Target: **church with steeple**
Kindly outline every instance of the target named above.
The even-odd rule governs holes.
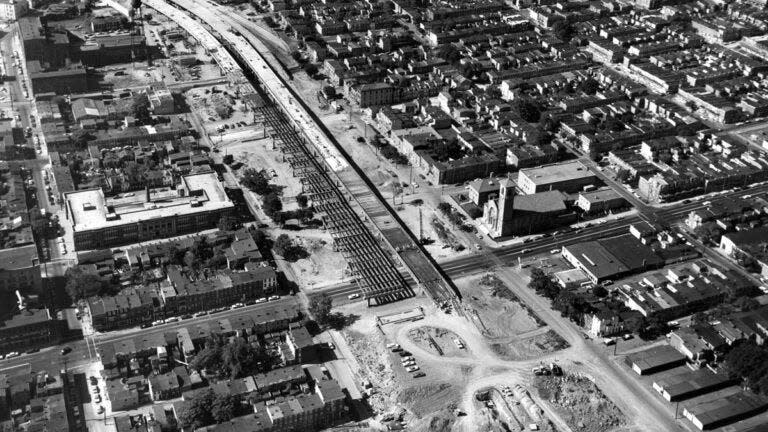
[[[518,194],[516,184],[508,178],[499,182],[498,194],[491,195],[483,207],[482,223],[487,228],[489,237],[498,238],[511,236],[529,235],[546,229],[571,223],[576,220],[576,214],[569,210],[568,195],[562,192],[554,190],[525,195]]]

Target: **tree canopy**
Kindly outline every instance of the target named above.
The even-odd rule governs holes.
[[[294,243],[292,239],[287,234],[282,234],[278,236],[273,245],[274,252],[281,256],[286,260],[292,262],[307,257],[308,254],[304,248]]]
[[[231,419],[237,415],[240,407],[240,399],[235,396],[227,394],[218,395],[210,388],[199,393],[190,400],[184,407],[179,416],[179,421],[182,426],[191,426],[192,429],[196,429],[216,423],[222,423]]]
[[[75,266],[68,269],[65,274],[66,280],[65,290],[73,301],[79,300],[94,295],[102,295],[111,294],[111,286],[103,280],[96,274],[87,272],[83,266]]]
[[[271,358],[266,350],[261,347],[250,344],[242,338],[236,338],[228,344],[226,339],[219,335],[212,335],[206,342],[205,348],[198,353],[190,363],[190,367],[196,370],[204,370],[233,379],[268,370],[271,365]]]
[[[325,294],[321,294],[311,298],[309,305],[309,311],[311,314],[319,324],[325,324],[329,323],[331,319],[332,299],[331,297]]]
[[[756,392],[764,395],[768,395],[768,361],[768,346],[759,346],[752,340],[735,345],[730,352],[725,355],[725,363],[726,369],[731,376],[740,378],[744,380],[744,384]]]
[[[265,195],[271,192],[272,189],[267,178],[262,172],[252,168],[247,168],[243,173],[240,182],[250,190],[260,195]]]

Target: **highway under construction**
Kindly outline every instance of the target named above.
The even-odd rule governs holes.
[[[428,255],[375,187],[311,111],[286,83],[276,67],[276,61],[268,62],[264,57],[273,57],[259,40],[248,32],[235,20],[220,17],[216,12],[218,5],[181,0],[174,2],[177,7],[159,0],[151,0],[145,3],[179,23],[210,52],[217,53],[223,44],[229,53],[219,53],[213,57],[228,60],[233,57],[267,103],[259,109],[262,121],[288,159],[322,216],[326,227],[334,238],[335,245],[346,258],[361,293],[371,306],[411,297],[414,293],[397,270],[397,261],[401,262],[419,288],[443,308],[456,308],[459,298],[458,293],[433,260]]]

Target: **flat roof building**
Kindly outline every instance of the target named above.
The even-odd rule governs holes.
[[[685,356],[669,345],[663,345],[654,347],[628,355],[625,359],[626,364],[631,367],[634,371],[640,375],[647,375],[684,364],[686,360]]]
[[[716,374],[707,369],[700,369],[693,371],[687,370],[678,374],[656,380],[653,384],[653,388],[665,399],[671,402],[687,399],[725,388],[738,382],[730,378],[725,373]]]
[[[629,234],[595,241],[589,241],[566,246],[562,248],[562,255],[574,267],[580,269],[595,283],[662,266],[664,261],[648,247],[639,242],[636,238]]]
[[[213,227],[222,216],[230,214],[234,209],[234,203],[228,198],[214,171],[184,176],[178,188],[167,191],[149,189],[135,194],[126,194],[119,198],[106,198],[102,189],[98,188],[72,192],[65,194],[67,217],[72,225],[76,250],[84,250],[137,242],[145,240],[173,236]]]
[[[723,398],[721,398],[711,401],[685,407],[683,414],[689,420],[700,430],[711,429],[744,419],[765,411],[768,406],[766,399],[751,392],[742,391]]]
[[[554,190],[559,190],[563,192],[570,193],[576,192],[583,189],[584,186],[593,185],[596,181],[598,177],[579,161],[575,161],[534,168],[524,169],[520,169],[518,177],[518,186],[521,191],[526,194],[533,194],[539,192]]]

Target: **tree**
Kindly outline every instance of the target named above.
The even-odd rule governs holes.
[[[277,254],[284,257],[288,250],[293,247],[293,242],[288,235],[282,234],[278,236],[273,245],[273,249]]]
[[[593,78],[590,77],[585,80],[579,84],[578,89],[583,92],[589,95],[594,95],[599,89],[599,82]]]
[[[764,395],[768,393],[768,364],[765,360],[768,356],[768,347],[756,345],[755,340],[751,340],[734,345],[732,349],[724,358],[725,368],[731,377],[738,377],[744,380],[744,384],[749,387],[754,391]]]
[[[85,148],[90,140],[94,139],[90,132],[84,129],[79,129],[72,134],[71,138],[73,143],[79,148]]]
[[[616,180],[620,182],[620,183],[624,183],[628,182],[632,178],[631,174],[627,169],[621,168],[617,172],[616,176]]]
[[[694,233],[702,242],[707,243],[719,243],[722,235],[722,231],[716,223],[706,223],[701,225],[694,229]]]
[[[205,267],[207,268],[216,269],[220,269],[226,267],[228,263],[227,259],[224,253],[220,250],[205,262]]]
[[[263,372],[269,369],[270,363],[270,358],[267,352],[261,347],[250,344],[241,338],[236,338],[230,344],[223,345],[221,354],[222,364],[222,373],[228,375],[230,379],[234,379],[249,375],[258,372]]]
[[[734,306],[744,312],[754,310],[760,307],[760,303],[756,299],[749,297],[745,296],[741,296],[734,300],[733,303]]]
[[[598,285],[593,288],[592,293],[596,296],[602,298],[606,297],[609,294],[607,289],[601,285]]]
[[[207,425],[213,424],[214,420],[211,412],[211,408],[216,398],[215,393],[209,389],[192,398],[179,415],[179,421],[181,425],[190,426],[194,430]]]
[[[296,201],[300,208],[306,208],[308,204],[308,198],[306,195],[300,194],[296,196]]]
[[[319,324],[327,324],[331,317],[332,301],[331,297],[323,293],[319,295],[312,297],[309,304],[309,312]]]
[[[554,23],[552,27],[552,31],[554,35],[563,41],[566,42],[570,41],[573,36],[574,30],[571,24],[563,20]]]
[[[243,173],[240,182],[250,190],[260,195],[267,195],[272,189],[267,179],[261,171],[258,171],[252,168],[248,168]]]
[[[452,207],[449,203],[445,202],[440,202],[437,206],[438,210],[445,215],[449,215],[452,211]]]
[[[274,219],[277,214],[282,210],[282,203],[279,197],[273,191],[262,198],[262,206],[263,210],[267,216]]]
[[[307,63],[304,67],[305,72],[311,77],[318,73],[318,67],[315,65],[311,63]]]
[[[537,123],[540,119],[541,111],[538,105],[531,101],[523,98],[517,98],[513,104],[514,109],[518,112],[518,115],[525,121],[529,123]]]
[[[234,417],[237,411],[240,401],[238,397],[228,394],[222,394],[215,397],[211,406],[211,413],[213,420],[217,423],[222,423],[231,419]]]
[[[438,51],[438,55],[448,62],[451,63],[457,63],[462,57],[461,51],[453,44],[449,43],[441,46]]]
[[[147,124],[151,122],[150,108],[150,104],[148,96],[145,92],[140,92],[134,97],[133,106],[133,113],[136,120],[142,124]]]
[[[107,294],[108,288],[98,275],[91,273],[85,271],[85,267],[81,266],[76,266],[68,269],[65,274],[66,278],[66,282],[65,289],[67,293],[73,301],[83,299],[89,296]]]
[[[232,231],[237,230],[241,226],[240,222],[237,218],[230,216],[222,216],[219,220],[217,224],[217,228],[222,231]]]
[[[223,163],[227,165],[231,165],[234,161],[234,156],[230,154],[228,154],[223,157]]]

